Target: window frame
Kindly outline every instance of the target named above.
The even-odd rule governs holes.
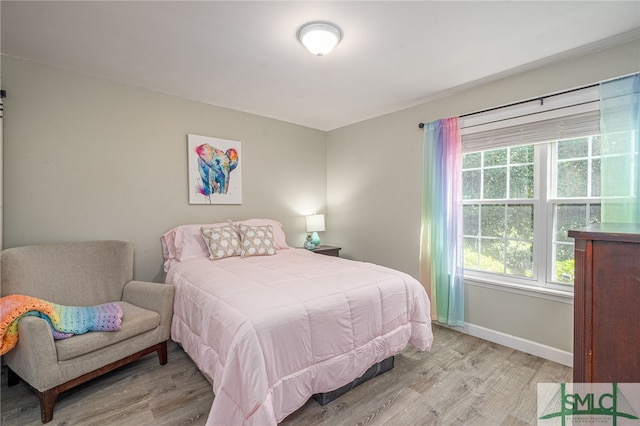
[[[556,240],[557,228],[557,207],[561,205],[583,205],[592,206],[601,204],[601,197],[592,195],[593,161],[601,159],[601,154],[593,155],[593,143],[589,141],[589,149],[585,158],[588,162],[587,184],[588,190],[587,196],[575,197],[557,197],[558,160],[557,155],[558,145],[562,140],[533,144],[533,185],[533,198],[469,199],[462,199],[463,207],[467,205],[508,205],[529,204],[533,205],[533,227],[532,278],[500,272],[487,271],[465,267],[465,276],[490,282],[494,282],[502,284],[524,286],[573,294],[574,288],[573,284],[560,282],[555,279],[557,246],[572,244]],[[476,235],[465,234],[463,228],[463,238],[474,237],[481,240],[482,230]],[[484,189],[484,181],[481,177],[480,188],[481,195]],[[503,235],[502,240],[509,240],[509,236]],[[587,209],[587,223],[591,223]],[[481,164],[479,169],[483,169],[485,165]],[[508,161],[505,167],[511,167]],[[584,138],[598,137],[591,135]],[[467,152],[472,154],[477,152]]]
[[[601,161],[602,157],[602,152],[594,154],[594,143],[593,138],[600,138],[600,135],[590,135],[584,137],[588,139],[588,150],[586,156],[581,157],[587,161],[587,195],[572,197],[566,196],[562,197],[558,196],[557,190],[558,176],[558,164],[567,161],[558,158],[557,154],[559,141],[549,142],[547,151],[548,159],[547,164],[550,168],[547,202],[547,219],[550,220],[547,231],[548,245],[547,254],[547,276],[546,280],[550,288],[556,288],[561,290],[566,287],[570,287],[573,292],[573,285],[559,282],[555,280],[556,264],[557,258],[556,254],[558,245],[575,245],[573,243],[556,240],[557,228],[557,207],[561,205],[587,205],[586,225],[598,222],[591,222],[588,211],[590,207],[596,205],[600,205],[602,199],[601,194],[593,195],[593,166],[594,160]]]
[[[473,279],[505,285],[515,285],[521,287],[543,289],[548,287],[541,284],[541,277],[546,277],[545,268],[539,266],[543,263],[538,260],[546,257],[543,246],[546,246],[546,237],[542,244],[539,244],[536,238],[536,230],[546,228],[546,219],[540,213],[544,206],[541,203],[542,195],[546,193],[541,184],[539,174],[536,170],[543,156],[539,144],[534,146],[534,185],[532,198],[495,199],[487,200],[480,199],[462,200],[462,205],[507,205],[530,204],[533,206],[533,213],[534,217],[533,226],[533,236],[532,269],[533,277],[527,277],[503,273],[485,271],[477,269],[464,269],[465,276]],[[468,237],[464,233],[462,237]],[[508,239],[505,234],[504,239]]]

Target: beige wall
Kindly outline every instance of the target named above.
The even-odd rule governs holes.
[[[421,197],[421,165],[423,132],[418,128],[418,123],[472,112],[592,83],[626,74],[640,71],[640,41],[634,41],[620,46],[516,75],[467,90],[411,108],[332,131],[327,134],[327,238],[331,243],[341,245],[345,257],[367,260],[402,270],[417,278],[418,268]],[[466,288],[466,322],[568,351],[572,351],[572,304],[503,292],[475,286]]]
[[[342,246],[344,257],[369,261],[396,268],[417,277],[420,227],[422,133],[417,123],[458,115],[640,71],[640,42],[635,42],[489,83],[411,108],[326,133],[269,119],[131,87],[14,58],[2,57],[2,86],[6,89],[4,133],[4,247],[47,242],[88,239],[127,239],[136,243],[136,278],[162,281],[159,235],[177,224],[220,221],[229,218],[270,217],[283,222],[290,245],[300,245],[304,238],[304,214],[327,210],[325,242]],[[572,304],[477,286],[466,286],[466,318],[469,323],[571,352],[572,326]],[[190,206],[187,201],[186,138],[188,132],[241,141],[243,158],[243,204],[238,206]]]
[[[6,90],[4,130],[4,248],[49,242],[93,239],[126,239],[136,244],[136,275],[138,279],[163,281],[160,236],[175,225],[189,223],[205,223],[254,217],[269,217],[283,222],[289,245],[300,246],[304,241],[304,214],[325,210],[326,185],[325,132],[153,92],[9,57],[2,56],[2,88]],[[240,141],[242,145],[243,177],[243,205],[189,205],[187,191],[187,133]]]

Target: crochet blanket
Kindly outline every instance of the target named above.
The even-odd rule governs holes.
[[[122,308],[116,303],[108,303],[96,306],[84,307],[60,305],[25,295],[10,295],[0,298],[0,355],[4,355],[16,345],[18,340],[18,321],[25,316],[37,316],[46,320],[50,325],[54,339],[62,339],[92,331],[115,331],[120,330],[123,313]]]

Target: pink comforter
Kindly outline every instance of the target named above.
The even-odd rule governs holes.
[[[181,344],[202,371],[213,383],[215,397],[206,425],[275,425],[304,404],[312,394],[335,390],[359,377],[372,365],[402,350],[408,342],[422,350],[430,349],[432,338],[428,298],[421,284],[405,273],[372,264],[314,254],[302,249],[286,249],[272,256],[242,258],[233,257],[220,260],[196,259],[173,263],[167,274],[167,282],[176,285],[172,338]]]

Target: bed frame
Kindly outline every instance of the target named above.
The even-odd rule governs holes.
[[[350,390],[363,383],[393,368],[394,368],[394,356],[392,356],[370,367],[363,375],[351,382],[335,390],[328,392],[315,394],[311,397],[318,402],[321,406],[325,405],[343,395]]]

